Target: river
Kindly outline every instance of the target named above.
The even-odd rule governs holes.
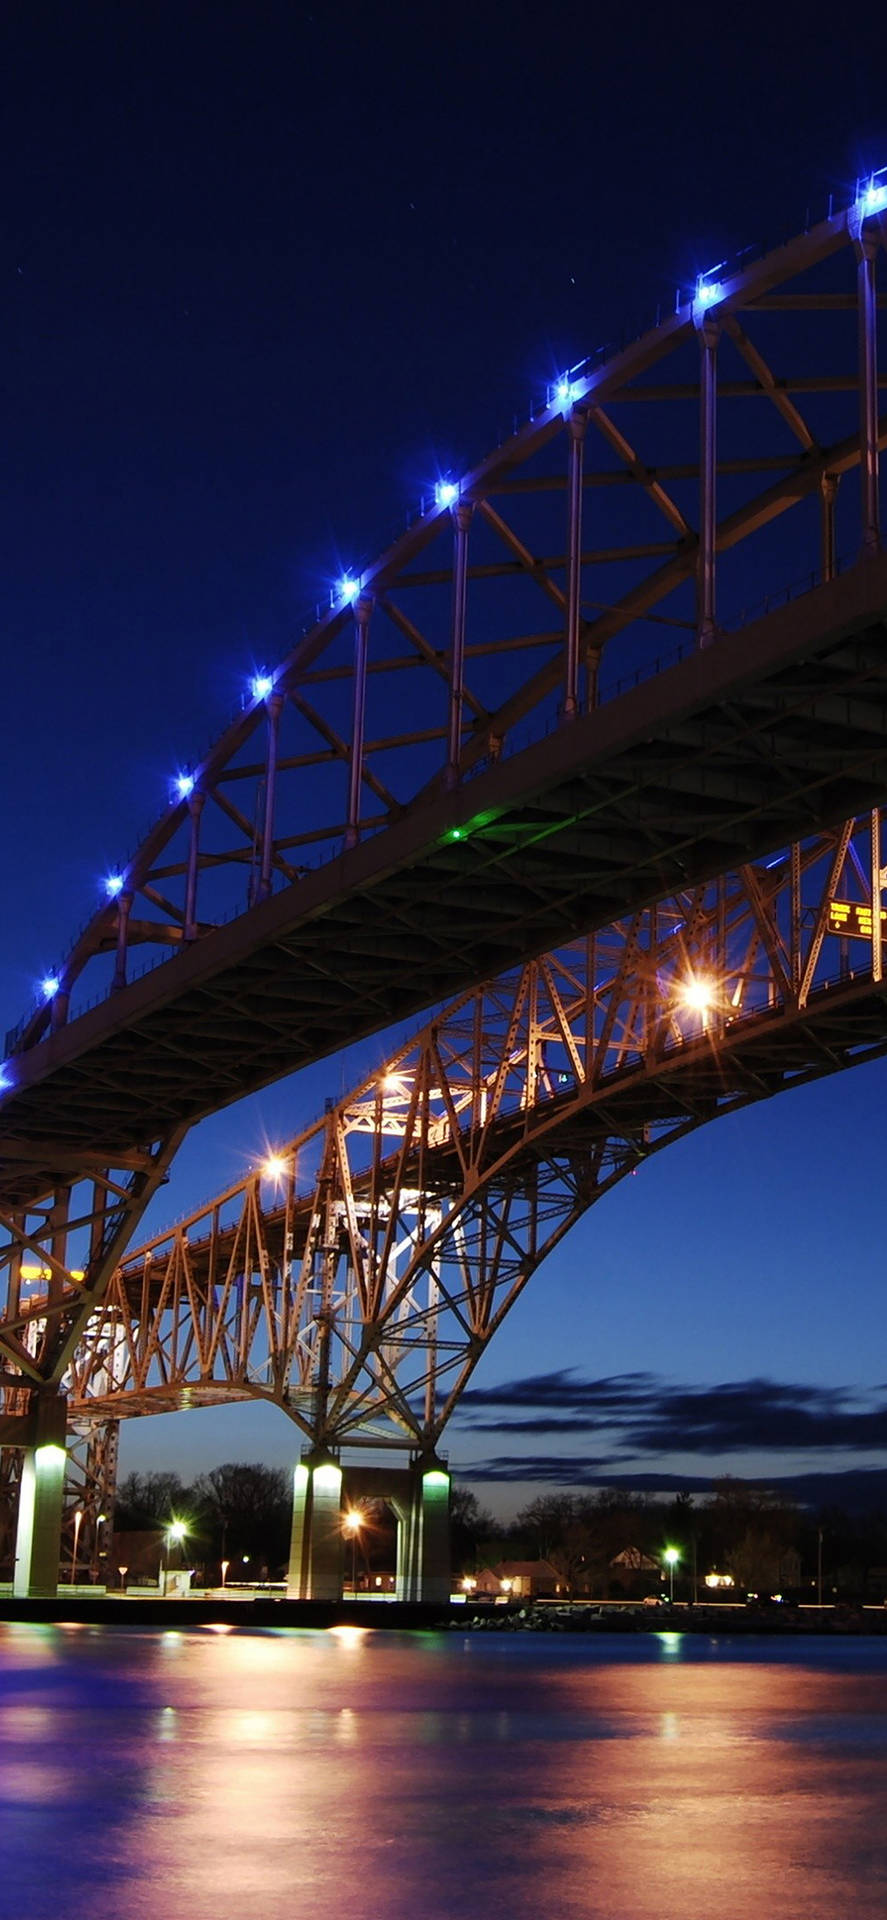
[[[367,1630],[146,1632],[129,1628],[0,1626],[0,1914],[22,1920],[242,1920],[337,1920],[341,1914],[384,1920],[696,1920],[832,1920],[887,1914],[887,1645],[879,1640],[712,1639],[667,1633],[591,1637],[464,1633],[398,1634]]]

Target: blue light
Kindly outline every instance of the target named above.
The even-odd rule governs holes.
[[[723,296],[723,286],[721,282],[708,280],[704,274],[697,277],[695,301],[698,307],[705,309],[718,302]]]
[[[0,1063],[0,1094],[8,1090],[12,1087],[13,1083],[7,1064],[6,1062]]]
[[[566,376],[562,376],[556,383],[554,389],[554,402],[558,407],[565,409],[571,405],[574,397],[574,383]]]
[[[887,208],[887,182],[883,177],[884,170],[878,175],[873,174],[858,195],[858,205],[863,216],[874,214]]]
[[[111,899],[115,898],[123,891],[124,881],[123,876],[119,874],[112,874],[107,877],[105,881],[105,888],[106,892]]]
[[[255,700],[265,700],[270,694],[273,687],[273,677],[264,672],[253,676],[250,685],[252,695]]]
[[[446,508],[452,505],[458,497],[459,489],[452,481],[442,480],[437,483],[435,491],[436,504],[441,508]]]
[[[47,1000],[52,999],[59,992],[61,983],[59,977],[55,975],[47,975],[42,980],[40,984],[42,993]]]
[[[356,600],[360,591],[359,582],[346,574],[338,583],[337,591],[340,598],[351,604]]]
[[[193,790],[195,783],[194,776],[189,773],[181,773],[176,776],[174,784],[177,796],[182,799],[189,797]],[[252,686],[255,693],[255,681]],[[261,697],[257,693],[255,697]]]

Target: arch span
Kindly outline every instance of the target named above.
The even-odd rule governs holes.
[[[767,867],[751,866],[661,902],[488,985],[443,1011],[373,1077],[297,1136],[274,1161],[126,1259],[74,1356],[68,1383],[72,1410],[101,1419],[254,1396],[280,1404],[315,1451],[392,1445],[432,1454],[480,1357],[532,1276],[586,1210],[644,1160],[722,1114],[887,1052],[887,1004],[871,881],[881,822],[871,816],[787,850]]]

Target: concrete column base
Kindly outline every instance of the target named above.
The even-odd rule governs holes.
[[[449,1600],[451,1583],[450,1530],[450,1474],[437,1460],[420,1463],[418,1467],[421,1540],[419,1552],[419,1591],[416,1598],[425,1602],[445,1602]]]
[[[298,1463],[294,1475],[292,1534],[287,1586],[288,1598],[341,1601],[343,1578],[343,1544],[341,1520],[342,1470],[336,1461],[325,1455],[307,1457]]]
[[[451,1582],[449,1520],[450,1475],[437,1459],[428,1458],[413,1463],[405,1476],[406,1487],[390,1497],[398,1522],[396,1595],[399,1599],[422,1602],[445,1602],[449,1599]]]
[[[13,1593],[17,1597],[55,1597],[58,1589],[64,1487],[67,1462],[66,1445],[66,1400],[61,1396],[46,1396],[39,1404],[36,1413],[36,1441],[24,1453],[19,1501]]]

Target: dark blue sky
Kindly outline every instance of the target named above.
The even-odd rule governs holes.
[[[12,1026],[96,899],[99,882],[164,803],[169,770],[195,755],[232,709],[252,662],[282,655],[304,610],[340,571],[377,551],[434,475],[480,457],[562,366],[623,329],[632,333],[699,270],[757,239],[782,238],[887,156],[882,33],[861,15],[821,42],[808,7],[773,8],[766,23],[701,7],[596,11],[554,4],[458,8],[145,5],[7,8],[3,33],[2,492],[4,909],[0,931],[0,1029]],[[621,1461],[773,1473],[828,1457],[834,1466],[882,1461],[881,1426],[837,1421],[883,1401],[881,1123],[887,1071],[873,1068],[733,1120],[664,1155],[600,1206],[529,1290],[477,1379],[482,1392],[574,1365],[572,1380],[512,1391],[508,1412],[474,1402],[450,1435],[454,1464],[516,1456],[610,1457],[617,1434]],[[262,1137],[293,1132],[354,1074],[334,1061],[199,1130],[185,1150],[166,1209],[182,1211],[239,1171]],[[124,1463],[292,1453],[287,1423],[234,1413],[144,1424],[125,1436]],[[744,1402],[769,1411],[755,1431],[674,1393],[764,1378]],[[656,1379],[622,1388],[607,1439],[588,1383],[639,1372]],[[847,1390],[848,1402],[809,1400],[819,1388]],[[528,1433],[502,1436],[521,1408]]]

